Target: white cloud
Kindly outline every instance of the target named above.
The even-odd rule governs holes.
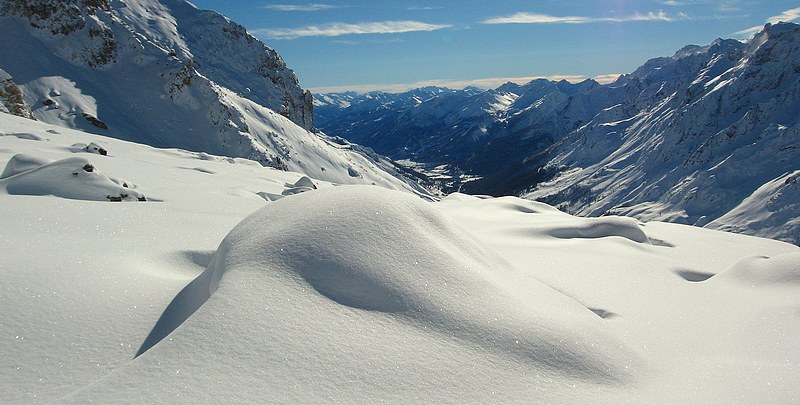
[[[780,22],[793,22],[800,19],[800,8],[793,8],[785,11],[778,15],[767,18],[765,22],[766,23],[774,24]],[[733,35],[740,36],[750,36],[760,31],[764,26],[754,26],[749,28],[733,33]]]
[[[483,24],[550,24],[554,23],[571,24],[577,24],[601,22],[618,22],[641,21],[657,21],[670,22],[679,19],[688,19],[688,15],[680,14],[676,17],[669,17],[662,9],[657,12],[649,12],[645,14],[637,13],[633,15],[620,17],[598,17],[576,16],[555,16],[537,13],[521,12],[505,17],[496,17],[482,21]]]
[[[312,37],[316,36],[331,37],[346,35],[361,34],[387,34],[437,30],[451,27],[451,25],[435,24],[431,24],[414,21],[386,21],[382,22],[375,22],[351,24],[347,23],[334,23],[317,26],[310,26],[297,28],[275,29],[257,29],[250,32],[255,35],[261,35],[273,39],[293,39],[303,37]]]
[[[508,82],[516,83],[522,85],[536,79],[546,79],[556,81],[565,80],[575,83],[585,80],[588,77],[581,75],[553,75],[547,76],[507,77],[490,78],[486,78],[471,80],[430,80],[401,84],[378,84],[335,86],[318,87],[309,89],[313,93],[317,94],[338,92],[353,91],[361,93],[373,91],[380,91],[394,93],[402,92],[422,87],[431,86],[444,87],[454,89],[462,89],[466,87],[472,86],[485,89],[496,88]],[[595,77],[594,79],[603,84],[610,83],[617,79],[621,75],[617,74],[608,74]]]
[[[766,22],[769,23],[787,22],[791,22],[796,20],[800,18],[800,8],[796,8],[787,10],[776,16],[769,17]]]
[[[325,4],[312,3],[308,4],[296,5],[282,4],[268,5],[262,6],[262,8],[275,10],[280,11],[317,11],[335,8],[340,8],[337,6],[329,5]]]
[[[665,6],[676,7],[707,5],[712,5],[717,10],[721,12],[732,12],[741,11],[740,0],[664,0],[660,3]]]
[[[561,17],[535,13],[521,12],[509,16],[492,18],[484,21],[481,21],[485,24],[519,24],[564,23],[587,23],[592,21],[592,19],[588,17],[574,16],[561,16]]]
[[[406,8],[407,11],[418,11],[437,10],[444,9],[444,7],[421,6],[411,6]]]
[[[741,30],[734,33],[731,35],[742,37],[748,37],[760,31],[763,27],[764,26],[754,26],[747,29]]]
[[[611,74],[606,74],[600,75],[593,77],[594,80],[601,84],[607,84],[612,83],[618,79],[618,78],[622,75],[618,73],[615,73]]]

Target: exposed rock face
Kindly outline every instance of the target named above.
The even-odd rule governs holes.
[[[220,85],[230,89],[283,115],[307,130],[313,130],[313,107],[310,93],[302,89],[294,72],[287,67],[283,59],[277,52],[249,34],[244,27],[213,11],[198,10],[182,0],[164,0],[162,2],[174,17],[177,32],[182,42],[169,43],[169,47],[178,48],[177,54],[193,59],[198,72]]]
[[[53,48],[63,57],[77,63],[82,63],[95,68],[99,68],[114,62],[117,50],[113,31],[105,17],[111,9],[106,0],[64,0],[60,1],[46,0],[19,0],[6,2],[0,6],[0,15],[7,16],[19,16],[26,19],[39,37],[50,37],[59,45]],[[83,46],[77,48],[68,45],[77,41],[81,42]]]
[[[26,118],[34,118],[29,108],[27,107],[21,90],[10,75],[1,69],[0,70],[0,112],[8,113]]]

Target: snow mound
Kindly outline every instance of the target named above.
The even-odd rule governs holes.
[[[204,275],[208,285],[194,287],[224,295],[239,294],[236,281],[226,281],[231,273],[235,280],[246,274],[250,283],[259,284],[282,302],[312,301],[314,306],[333,316],[345,309],[391,315],[393,319],[421,334],[448,335],[458,345],[484,352],[488,356],[528,365],[530,369],[594,383],[618,382],[628,379],[636,358],[599,327],[597,317],[576,301],[535,280],[511,271],[507,262],[471,238],[470,234],[447,218],[432,204],[410,195],[367,186],[344,186],[295,195],[270,204],[246,218],[225,237]],[[283,315],[282,305],[268,308],[274,317]],[[425,356],[415,348],[412,356]]]
[[[292,195],[316,189],[317,187],[311,179],[306,176],[302,176],[302,177],[292,184],[286,183],[286,189],[282,192],[282,196]],[[269,201],[266,196],[264,198]]]
[[[17,138],[22,139],[34,141],[44,141],[47,139],[46,138],[39,135],[34,134],[30,133],[14,133],[4,134],[0,133],[0,136],[13,136]]]
[[[4,170],[0,175],[0,179],[2,179],[37,168],[50,163],[50,160],[27,154],[15,154],[8,162]]]
[[[71,151],[76,153],[80,152],[84,152],[106,156],[108,152],[105,148],[94,142],[90,142],[89,144],[77,143],[72,145],[70,148]]]
[[[50,162],[43,159],[28,155],[19,154],[12,157],[0,177],[0,189],[5,190],[8,194],[23,195],[51,195],[64,198],[80,200],[109,201],[146,201],[145,196],[139,192],[122,186],[107,176],[99,172],[87,159],[80,157],[72,157]]]
[[[800,284],[800,253],[787,253],[771,257],[763,256],[753,256],[742,259],[736,263],[727,270],[721,273],[714,278],[719,280],[730,279],[751,284],[792,285]]]
[[[644,232],[638,224],[636,220],[626,217],[604,217],[600,218],[587,218],[579,223],[572,225],[554,227],[545,232],[554,237],[564,239],[587,238],[591,239],[609,237],[622,237],[638,243],[650,243],[648,238]]]

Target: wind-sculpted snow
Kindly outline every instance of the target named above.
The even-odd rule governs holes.
[[[236,296],[242,287],[264,291],[262,323],[273,327],[272,333],[294,334],[289,328],[300,311],[325,318],[330,326],[346,322],[354,317],[384,324],[366,329],[352,324],[354,336],[369,332],[389,341],[394,334],[408,335],[412,342],[444,338],[451,340],[449,354],[480,351],[484,360],[517,363],[524,369],[589,383],[617,385],[629,379],[639,360],[629,351],[620,349],[621,343],[603,332],[582,305],[540,283],[510,271],[509,264],[476,241],[430,204],[407,194],[387,192],[376,187],[341,187],[284,198],[249,216],[225,238],[204,275],[180,294],[190,301],[210,292],[212,301],[217,295]],[[405,353],[406,361],[424,363],[425,354],[412,344],[396,342],[393,350]],[[327,345],[326,338],[311,336],[301,346],[324,357],[316,347]],[[394,366],[394,355],[376,356],[374,367],[387,371]],[[357,355],[371,350],[357,347],[337,347],[345,355]],[[336,377],[321,370],[305,378],[325,380]],[[584,321],[573,324],[562,321],[573,316]],[[175,309],[198,303],[172,303]],[[296,308],[301,303],[310,309]],[[297,364],[304,369],[312,364]]]
[[[13,156],[9,161],[0,179],[0,188],[9,194],[26,195],[50,195],[71,199],[105,201],[146,201],[146,197],[141,193],[115,181],[100,172],[88,159],[81,157],[73,157],[51,162],[33,156],[21,154]]]
[[[742,259],[725,271],[721,273],[714,278],[715,281],[729,280],[738,282],[748,285],[769,285],[778,287],[783,286],[790,286],[800,284],[800,253],[795,252],[772,257],[762,256],[753,256]]]
[[[615,217],[613,218],[588,218],[583,224],[577,225],[557,226],[546,232],[551,236],[568,239],[573,238],[598,238],[615,236],[625,238],[638,243],[650,243],[644,231],[636,223],[636,221],[630,218]]]

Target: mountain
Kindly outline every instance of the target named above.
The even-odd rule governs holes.
[[[348,109],[348,114],[376,114],[376,110],[390,110],[397,109],[418,104],[431,98],[440,95],[453,92],[453,90],[440,87],[430,86],[416,89],[403,93],[369,92],[364,94],[352,92],[321,94],[314,97],[315,118],[321,127],[334,129],[338,128],[334,126],[343,109]]]
[[[516,194],[550,203],[570,213],[595,216],[611,212],[647,220],[658,219],[759,235],[800,243],[800,207],[795,201],[800,146],[798,120],[800,85],[800,25],[781,23],[767,26],[749,42],[720,39],[707,46],[687,46],[672,56],[650,60],[637,70],[606,86],[589,80],[577,84],[536,80],[524,85],[508,84],[485,92],[453,91],[436,95],[422,102],[401,104],[397,109],[388,104],[364,113],[352,107],[340,108],[337,116],[319,128],[370,147],[383,154],[416,167],[440,172],[446,189],[496,195]]]
[[[769,25],[746,44],[734,41],[718,41],[706,47],[684,49],[673,57],[651,61],[617,84],[642,88],[636,100],[611,107],[562,139],[547,152],[548,160],[543,170],[557,173],[552,180],[537,185],[526,197],[550,202],[569,212],[584,215],[600,215],[607,212],[634,216],[643,220],[658,219],[770,237],[800,243],[800,190],[795,180],[800,171],[800,62],[800,26],[792,24]]]
[[[556,82],[540,79],[522,86],[510,82],[494,90],[482,91],[475,88],[441,91],[421,97],[418,90],[398,94],[370,93],[360,96],[341,94],[316,95],[315,100],[339,100],[347,103],[334,102],[316,106],[316,111],[326,114],[317,120],[318,126],[324,131],[373,148],[376,152],[389,156],[421,170],[438,179],[445,190],[458,190],[469,180],[488,176],[515,162],[525,159],[531,151],[539,151],[551,145],[560,134],[568,132],[585,122],[605,105],[622,99],[623,95],[590,80],[575,85],[566,81]]]
[[[244,28],[216,12],[201,10],[184,0],[58,0],[24,0],[0,3],[0,53],[10,56],[1,61],[3,93],[16,88],[13,104],[6,95],[3,109],[31,116],[39,121],[161,147],[173,147],[225,156],[249,158],[270,167],[301,172],[314,178],[344,183],[378,183],[394,188],[418,189],[411,180],[398,180],[402,176],[388,161],[360,152],[347,143],[314,133],[312,96],[300,87],[297,78],[275,51],[247,33]]]

